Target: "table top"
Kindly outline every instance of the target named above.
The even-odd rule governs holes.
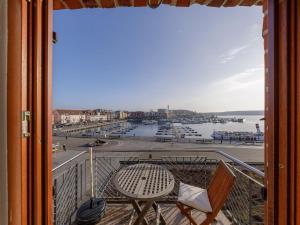
[[[142,163],[129,166],[122,169],[117,173],[114,179],[114,183],[118,191],[128,197],[136,199],[147,200],[153,199],[169,194],[173,190],[175,181],[173,176],[171,172],[165,168],[161,166],[153,164]]]

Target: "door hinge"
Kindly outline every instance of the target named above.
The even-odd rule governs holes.
[[[24,137],[28,137],[30,136],[29,129],[30,114],[30,111],[23,111],[22,114],[22,136]]]

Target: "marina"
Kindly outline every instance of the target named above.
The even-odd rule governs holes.
[[[222,140],[233,141],[237,141],[256,142],[263,142],[264,140],[264,134],[260,129],[259,124],[256,124],[256,127],[257,131],[255,132],[248,132],[226,131],[214,131],[212,135],[210,136],[215,140],[219,140],[224,141]]]
[[[156,141],[160,141],[164,142],[171,141],[179,141],[198,142],[202,142],[205,140],[204,139],[200,137],[203,136],[189,126],[183,126],[182,124],[176,123],[178,124],[170,124],[162,126],[159,127],[157,132],[155,135]]]
[[[236,123],[242,123],[246,121],[245,118],[237,117],[219,117],[214,116],[210,117],[198,117],[186,118],[182,118],[172,119],[171,121],[176,123],[187,124],[199,124],[208,123],[212,123],[216,124],[217,123],[221,123],[223,124],[231,122]]]
[[[243,123],[235,122],[218,123],[210,122],[212,123],[192,124],[172,123],[167,121],[160,123],[154,120],[145,120],[140,123],[135,123],[124,121],[115,121],[90,125],[66,127],[54,130],[54,135],[61,136],[84,137],[92,137],[104,139],[110,138],[111,139],[127,138],[132,137],[142,137],[153,138],[157,141],[168,142],[172,141],[201,143],[222,142],[258,142],[262,143],[264,140],[264,133],[260,131],[264,129],[264,121],[260,120],[261,116],[249,116],[243,119]],[[233,118],[224,118],[227,122]]]

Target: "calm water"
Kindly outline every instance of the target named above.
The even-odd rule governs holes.
[[[202,134],[203,139],[204,138],[210,138],[210,136],[213,132],[214,130],[233,131],[239,131],[256,132],[255,124],[258,123],[260,126],[261,131],[264,131],[264,121],[260,121],[260,119],[264,116],[235,116],[235,117],[240,118],[244,118],[247,120],[243,123],[234,123],[230,122],[225,124],[216,123],[218,124],[209,123],[199,124],[185,124],[182,126],[189,126],[200,134]],[[135,129],[126,134],[126,136],[144,136],[149,137],[154,136],[158,129],[158,125],[137,125],[139,126]],[[233,117],[234,116],[227,116],[229,117]]]

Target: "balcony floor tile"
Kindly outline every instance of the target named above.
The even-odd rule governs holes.
[[[98,225],[128,225],[132,214],[133,209],[130,204],[108,204],[105,216]],[[162,210],[163,215],[166,220],[167,224],[174,225],[190,225],[189,221],[181,214],[176,205],[172,204],[159,204]],[[215,225],[227,225],[231,224],[230,222],[222,212],[217,215],[216,222],[212,223]],[[150,225],[155,224],[155,220],[156,216],[155,212],[152,208],[147,215],[147,219]],[[195,210],[193,212],[193,216],[199,224],[205,216],[205,214]]]

